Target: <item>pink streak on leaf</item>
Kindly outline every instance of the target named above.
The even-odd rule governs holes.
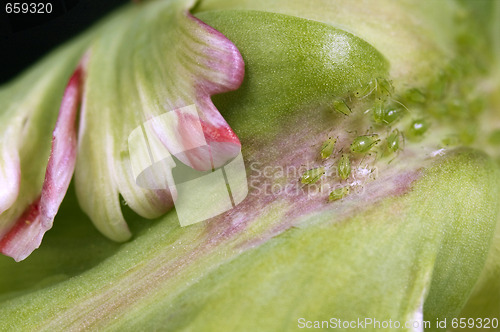
[[[81,97],[81,92],[83,69],[80,64],[71,77],[64,93],[57,122],[53,133],[52,146],[41,194],[24,212],[7,234],[0,239],[0,252],[13,258],[17,261],[23,260],[38,248],[46,231],[51,228],[56,214],[69,186],[74,171],[76,159],[76,134],[75,121]]]

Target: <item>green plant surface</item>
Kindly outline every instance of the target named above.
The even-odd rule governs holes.
[[[500,311],[499,259],[500,169],[498,148],[486,135],[499,128],[500,90],[495,46],[484,39],[467,38],[484,28],[464,13],[473,13],[489,27],[497,21],[485,19],[500,8],[452,1],[429,2],[353,1],[244,1],[206,0],[197,2],[179,0],[148,2],[126,6],[86,33],[55,52],[14,81],[0,89],[0,177],[19,152],[21,168],[20,194],[13,207],[0,214],[0,238],[16,217],[39,195],[50,150],[51,135],[65,84],[83,55],[85,69],[75,179],[42,246],[21,263],[0,256],[0,330],[211,331],[300,331],[300,321],[354,320],[367,318],[404,323],[422,319],[430,324],[424,331],[439,330],[435,321],[460,317],[494,317]],[[238,136],[245,162],[249,188],[248,197],[235,208],[212,219],[181,228],[170,198],[137,187],[128,167],[127,135],[143,122],[172,108],[193,103],[203,111],[204,120],[223,123]],[[375,108],[399,107],[394,123],[376,122]],[[369,151],[351,153],[351,143],[363,134],[374,142]],[[314,183],[300,183],[305,171],[322,167],[326,172]],[[334,201],[328,201],[330,191],[317,188],[331,188],[337,185],[349,186],[349,193]],[[341,178],[335,172],[342,156],[349,156],[350,172]],[[327,159],[321,156],[322,145],[330,136],[337,140]],[[397,128],[400,149],[387,149],[388,137]],[[427,131],[411,135],[410,125],[425,119]],[[337,101],[344,103],[351,113],[335,111]],[[244,76],[240,84],[239,53],[244,63]],[[197,19],[221,32],[227,39],[202,25]],[[0,202],[11,202],[15,194],[9,193]],[[381,329],[415,331],[411,327]],[[213,59],[213,53],[230,60]],[[382,330],[374,326],[366,326],[366,330]]]

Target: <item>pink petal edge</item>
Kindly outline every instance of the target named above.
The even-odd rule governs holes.
[[[211,100],[212,95],[235,90],[242,84],[245,72],[245,65],[242,57],[238,49],[228,38],[218,31],[192,15],[188,12],[187,17],[209,34],[203,42],[209,46],[203,50],[209,60],[204,65],[217,73],[217,80],[208,79],[203,76],[198,77],[196,83],[196,105],[200,119],[196,119],[189,115],[179,116],[176,131],[177,139],[169,139],[167,132],[161,125],[153,125],[152,129],[163,144],[171,151],[180,151],[190,144],[190,136],[192,132],[193,124],[199,120],[204,134],[208,150],[203,148],[189,150],[181,155],[175,155],[185,164],[199,171],[205,171],[220,167],[238,155],[241,150],[241,144],[238,138]]]
[[[218,94],[238,89],[243,81],[245,73],[245,63],[236,45],[223,34],[217,30],[190,14],[187,16],[193,20],[209,33],[209,39],[206,43],[211,46],[206,51],[209,55],[209,59],[217,59],[206,64],[216,71],[223,74],[218,83],[205,80],[200,81],[197,85],[198,97],[198,101],[197,106],[201,115],[201,123],[205,137],[210,150],[212,163],[215,168],[223,166],[227,162],[238,155],[241,150],[241,144],[237,136],[220,113],[211,100],[212,95]]]
[[[27,257],[40,246],[43,236],[52,226],[56,214],[69,186],[74,171],[76,159],[76,118],[82,94],[82,82],[84,69],[82,61],[71,77],[64,92],[57,122],[53,132],[52,147],[40,196],[33,202],[17,220],[13,226],[0,240],[0,252],[19,262]]]

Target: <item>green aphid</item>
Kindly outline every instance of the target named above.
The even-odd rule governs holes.
[[[400,144],[400,138],[402,135],[402,134],[398,129],[394,129],[391,133],[387,138],[387,147],[389,151],[395,152],[399,150]]]
[[[320,154],[322,159],[326,159],[330,157],[333,152],[337,139],[332,137],[329,137],[322,145],[320,152]]]
[[[354,93],[355,97],[359,98],[363,98],[368,96],[373,93],[377,99],[381,100],[390,97],[394,91],[394,89],[391,82],[384,78],[377,78],[365,84],[360,86]]]
[[[347,154],[342,154],[340,161],[339,159],[338,168],[338,173],[342,180],[346,180],[349,176],[351,172],[351,165],[349,157]]]
[[[304,184],[313,184],[320,180],[321,178],[325,173],[325,168],[323,167],[317,167],[319,168],[315,168],[305,171],[303,174],[301,178],[301,183]]]
[[[409,135],[413,137],[419,137],[423,136],[428,129],[429,127],[428,123],[424,120],[423,119],[419,119],[412,122],[409,128]]]
[[[414,103],[422,104],[425,103],[426,99],[426,97],[422,91],[416,88],[412,88],[405,92],[404,98],[408,101]]]
[[[373,107],[365,113],[372,111],[372,117],[374,122],[378,124],[382,124],[383,122],[384,115],[385,109],[384,110],[385,106],[384,103],[380,102],[381,101],[376,101],[373,105]]]
[[[382,124],[389,125],[393,123],[398,119],[402,112],[400,108],[391,105],[387,106],[380,102],[376,102],[372,110],[372,114],[373,120],[376,124]]]
[[[391,96],[394,91],[394,87],[393,87],[391,82],[388,80],[384,78],[377,78],[376,81],[375,97],[379,99],[379,100],[387,98]]]
[[[380,141],[377,134],[372,134],[374,135],[365,135],[356,137],[353,141],[350,147],[351,151],[355,153],[365,153],[369,151],[372,147]]]
[[[363,98],[371,94],[375,89],[376,85],[376,81],[374,79],[366,84],[360,85],[358,89],[356,91],[355,89],[354,96],[357,98]]]
[[[347,116],[352,113],[351,109],[348,106],[343,99],[337,99],[335,100],[334,100],[333,104],[335,111]]]
[[[383,121],[384,123],[389,125],[393,123],[398,119],[402,112],[402,109],[398,108],[390,108],[385,110]]]
[[[338,200],[343,198],[347,195],[349,194],[349,187],[347,186],[343,186],[345,187],[338,188],[332,191],[329,195],[329,200],[330,202]]]

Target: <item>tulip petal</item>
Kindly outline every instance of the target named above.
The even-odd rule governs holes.
[[[126,241],[131,235],[121,211],[119,195],[123,197],[125,203],[141,216],[149,218],[158,217],[173,206],[173,194],[168,187],[149,189],[140,187],[133,171],[135,165],[145,165],[140,161],[132,160],[129,151],[129,136],[134,132],[134,138],[142,135],[141,125],[147,131],[149,141],[154,140],[172,151],[183,152],[175,156],[187,165],[200,170],[208,170],[222,165],[236,156],[241,148],[239,140],[210,99],[211,95],[236,89],[241,83],[244,73],[244,64],[238,49],[223,35],[189,14],[188,9],[194,4],[190,1],[154,2],[124,16],[120,24],[108,29],[91,46],[79,132],[78,157],[75,176],[77,195],[81,206],[102,233],[116,241]],[[193,126],[197,123],[201,124],[202,138],[208,148],[192,149],[194,143]],[[196,116],[174,112],[188,106],[194,107]],[[162,170],[169,173],[168,167]],[[152,174],[152,181],[157,181]]]
[[[87,33],[81,38],[55,51],[31,69],[9,84],[0,89],[0,129],[2,133],[0,139],[0,192],[0,239],[4,239],[13,228],[22,215],[26,215],[40,198],[41,191],[46,173],[47,161],[50,155],[52,131],[57,120],[65,85],[72,73],[76,68],[88,42],[88,36],[93,33]],[[52,216],[55,212],[56,204],[49,209]]]

